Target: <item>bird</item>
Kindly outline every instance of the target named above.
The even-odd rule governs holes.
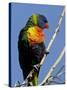
[[[46,29],[46,31],[49,27],[47,18],[43,15],[41,14],[32,14],[28,19],[25,25],[20,31],[18,38],[18,49],[19,61],[20,67],[22,71],[24,80],[25,80],[32,69],[33,69],[34,65],[36,65],[40,63],[45,53],[47,55],[49,52],[46,51],[45,42],[45,35],[43,30]],[[38,83],[38,77],[40,69],[39,67],[38,72],[34,73],[34,76],[31,77],[31,79],[29,79],[29,83],[31,80],[33,86],[36,86]],[[27,85],[30,86],[29,84]]]

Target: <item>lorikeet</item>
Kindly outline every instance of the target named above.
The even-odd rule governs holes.
[[[24,28],[20,31],[18,43],[19,58],[19,60],[20,66],[23,73],[24,80],[25,80],[29,73],[33,68],[33,66],[39,63],[40,63],[40,62],[42,59],[44,55],[44,54],[48,54],[48,52],[46,50],[44,42],[45,38],[43,30],[44,29],[46,28],[47,30],[48,26],[48,22],[46,17],[42,15],[38,14],[34,14],[30,17],[29,18]],[[41,69],[39,69],[37,73],[34,74],[34,79],[33,77],[31,81],[33,85],[37,85],[38,81],[37,79],[38,79],[39,70]]]

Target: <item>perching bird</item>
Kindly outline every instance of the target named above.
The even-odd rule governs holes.
[[[28,75],[32,69],[33,69],[34,65],[39,64],[42,59],[44,55],[44,54],[48,54],[47,50],[46,52],[45,43],[44,45],[45,38],[44,34],[43,29],[48,29],[48,22],[46,17],[42,15],[38,14],[34,14],[30,17],[29,18],[24,28],[20,31],[18,43],[19,58],[19,60],[20,66],[23,73],[24,81]],[[36,74],[35,72],[34,78],[32,80],[33,85],[37,85],[38,80],[37,82],[39,72],[39,70]]]

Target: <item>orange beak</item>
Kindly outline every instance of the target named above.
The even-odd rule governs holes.
[[[48,23],[46,23],[45,26],[46,29],[50,28],[49,27]]]

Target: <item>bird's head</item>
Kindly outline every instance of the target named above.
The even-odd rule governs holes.
[[[27,23],[27,24],[31,24],[31,25],[40,27],[42,29],[48,29],[49,25],[48,27],[48,22],[46,17],[42,15],[38,14],[33,14],[29,19]]]

